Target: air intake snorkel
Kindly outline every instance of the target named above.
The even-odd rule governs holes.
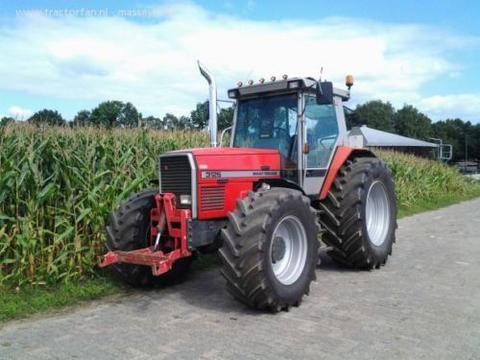
[[[209,84],[209,123],[208,127],[210,135],[210,147],[217,147],[217,96],[216,83],[214,78],[212,74],[197,60],[200,72],[205,78]]]

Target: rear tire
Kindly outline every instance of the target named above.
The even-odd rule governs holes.
[[[228,226],[222,230],[223,247],[218,251],[223,264],[222,275],[226,278],[228,291],[238,300],[256,309],[266,309],[274,311],[287,310],[292,306],[299,306],[304,295],[309,293],[311,281],[315,279],[315,269],[318,257],[318,248],[316,212],[310,205],[310,200],[297,190],[282,188],[263,189],[250,193],[247,197],[237,202],[237,209],[230,213]]]
[[[378,268],[386,263],[388,257],[392,252],[392,246],[395,241],[396,219],[396,202],[394,184],[391,173],[382,161],[373,157],[360,157],[349,160],[340,170],[328,194],[327,198],[320,203],[320,221],[325,231],[322,241],[332,248],[328,253],[336,262],[354,268],[367,269]]]
[[[117,211],[110,215],[109,224],[106,229],[107,233],[107,248],[111,251],[119,250],[124,251],[131,251],[149,246],[150,226],[150,212],[155,204],[154,196],[159,192],[153,188],[148,190],[144,190],[130,197]],[[181,259],[175,263],[170,271],[165,274],[158,277],[154,276],[150,267],[130,264],[117,264],[113,266],[114,271],[125,281],[129,284],[135,287],[150,287],[154,285],[168,284],[181,278],[190,267],[193,258]]]

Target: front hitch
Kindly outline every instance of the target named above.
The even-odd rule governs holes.
[[[128,251],[110,251],[101,257],[99,264],[101,268],[116,264],[130,264],[147,266],[151,267],[153,275],[159,276],[169,271],[175,262],[183,258],[192,256],[191,252],[188,248],[187,240],[188,236],[188,222],[191,217],[191,211],[187,209],[176,209],[175,195],[171,193],[155,195],[155,204],[150,213],[150,246],[144,248]],[[167,236],[171,239],[172,249],[168,251],[163,251],[159,249],[159,242],[161,236]]]

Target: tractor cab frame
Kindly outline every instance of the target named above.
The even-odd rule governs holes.
[[[309,78],[288,78],[284,76],[282,80],[271,79],[271,81],[248,86],[239,83],[237,87],[228,91],[228,96],[236,102],[230,143],[230,147],[267,148],[280,150],[283,162],[282,169],[286,174],[285,179],[295,184],[310,196],[318,196],[336,149],[340,146],[349,146],[345,118],[343,102],[348,101],[351,92],[333,87],[331,82],[322,82]]]

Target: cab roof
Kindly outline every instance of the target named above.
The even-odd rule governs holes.
[[[312,78],[301,78],[295,77],[291,78],[278,80],[248,85],[241,84],[235,88],[228,90],[228,96],[232,99],[238,99],[246,97],[254,97],[257,95],[266,95],[279,92],[285,93],[288,92],[295,92],[299,90],[311,90],[314,94],[317,81]],[[333,88],[333,95],[336,96],[341,97],[343,101],[349,101],[350,95],[348,91],[336,88]]]

